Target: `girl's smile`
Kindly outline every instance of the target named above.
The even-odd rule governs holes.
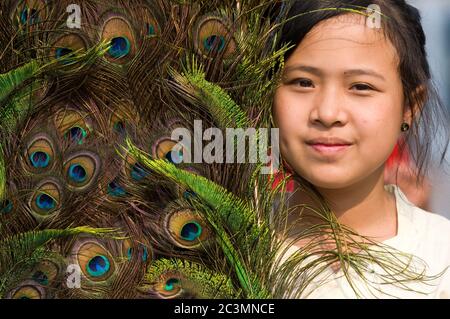
[[[321,156],[331,159],[331,158],[339,156],[351,147],[353,143],[352,143],[341,138],[333,137],[324,137],[320,138],[316,138],[307,140],[306,144],[315,152]]]

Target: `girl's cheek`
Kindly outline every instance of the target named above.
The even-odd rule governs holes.
[[[284,99],[278,99],[276,104],[274,108],[275,112],[275,121],[277,125],[280,129],[280,133],[285,133],[283,132],[288,131],[292,130],[293,122],[293,118],[295,118],[295,107],[292,106],[289,102]]]
[[[360,151],[369,159],[373,156],[379,160],[383,160],[387,159],[396,143],[399,136],[400,129],[400,125],[397,126],[394,119],[390,120],[383,117],[381,118],[374,118],[370,120],[363,120],[358,123],[357,130]]]
[[[381,101],[379,103],[373,102],[369,104],[364,105],[364,107],[355,107],[351,108],[351,112],[352,124],[362,133],[364,133],[364,135],[383,134],[387,133],[392,130],[392,126],[397,122],[398,113],[393,112],[394,106],[390,103],[386,104]]]
[[[306,126],[307,117],[306,110],[307,108],[304,101],[299,100],[299,98],[288,94],[284,94],[278,98],[274,109],[275,111],[275,118],[280,129],[294,129],[298,130],[300,125]]]
[[[280,133],[284,138],[289,140],[294,143],[294,142],[299,140],[302,135],[302,133],[307,125],[302,119],[302,117],[297,114],[290,112],[291,113],[286,113],[284,117],[280,119],[279,125]]]

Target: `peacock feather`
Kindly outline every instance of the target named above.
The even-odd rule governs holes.
[[[46,287],[60,282],[59,278],[64,274],[63,267],[65,260],[52,249],[50,244],[58,239],[83,234],[89,234],[97,237],[112,236],[114,230],[108,229],[85,227],[75,227],[77,228],[57,229],[47,229],[39,231],[30,231],[17,234],[3,238],[0,242],[0,293],[2,297],[8,296],[16,298],[41,299],[44,295],[43,291]],[[30,287],[26,290],[24,287]]]

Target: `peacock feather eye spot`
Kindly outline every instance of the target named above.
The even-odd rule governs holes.
[[[146,262],[148,258],[149,255],[148,250],[145,246],[141,244],[140,246],[142,249],[142,253],[141,258],[143,262]],[[130,246],[127,250],[127,257],[128,261],[131,261],[133,256],[133,251],[135,250],[131,247]]]
[[[132,247],[130,247],[129,249],[128,247],[127,253],[127,257],[130,262],[132,258]]]
[[[80,145],[83,144],[85,137],[86,139],[87,134],[86,130],[83,129],[83,128],[76,126],[71,128],[70,128],[66,134],[67,138],[69,138],[71,142],[72,142],[76,143]]]
[[[76,260],[87,280],[98,282],[103,282],[115,274],[115,262],[108,250],[107,250],[97,242],[89,241],[81,245],[77,244],[74,245],[72,255]]]
[[[0,203],[0,214],[7,214],[11,213],[13,208],[13,202],[7,199],[7,200],[3,201],[5,202]]]
[[[111,43],[110,41],[111,46],[108,52],[111,57],[118,59],[126,56],[130,53],[131,49],[131,45],[129,40],[125,37],[116,37],[111,39]]]
[[[48,55],[53,58],[56,59],[59,64],[64,65],[75,64],[74,53],[77,52],[85,52],[87,48],[86,42],[83,36],[75,33],[66,33],[60,37],[49,46],[49,50]],[[59,70],[64,73],[68,70],[67,69],[65,70]],[[67,113],[68,115],[73,118],[70,114],[71,112]]]
[[[192,221],[192,222],[187,223],[182,227],[181,232],[181,238],[188,241],[193,241],[197,239],[201,236],[202,231],[202,227],[196,222]]]
[[[60,208],[62,200],[61,189],[57,181],[48,180],[41,183],[35,190],[32,197],[30,198],[29,205],[31,209],[31,213],[38,219],[46,218],[55,213]]]
[[[30,12],[30,17],[29,19],[31,24],[37,23],[39,19],[39,14],[37,10],[35,9],[31,9]]]
[[[56,280],[58,276],[61,272],[61,270],[59,262],[55,260],[47,259],[43,260],[33,269],[31,279],[36,282],[43,286],[47,286]]]
[[[69,55],[74,52],[73,51],[72,49],[63,47],[59,47],[61,48],[56,48],[55,53],[55,57],[56,59],[60,59],[64,57],[65,56]],[[62,64],[67,64],[70,62],[67,60],[63,60],[59,62]]]
[[[28,21],[28,8],[24,8],[21,13],[20,17],[21,23],[25,25]]]
[[[166,281],[164,288],[167,291],[173,291],[175,288],[175,286],[180,284],[180,280],[176,278],[171,278]]]
[[[87,178],[87,173],[85,169],[82,165],[78,164],[72,164],[69,169],[69,178],[72,180],[76,183],[83,183]]]
[[[30,159],[31,163],[34,168],[47,168],[50,162],[50,157],[47,153],[40,151],[38,151],[31,154]]]
[[[106,257],[102,255],[97,255],[90,259],[86,267],[89,274],[94,277],[100,277],[104,275],[109,271],[110,267],[110,263],[107,257]]]
[[[147,34],[148,36],[152,36],[156,34],[155,27],[155,26],[149,23],[146,24]]]
[[[36,287],[31,285],[27,285],[20,288],[16,290],[16,291],[12,296],[13,299],[42,299],[43,297],[43,293]]]
[[[198,195],[194,192],[190,190],[187,190],[183,192],[183,197],[188,200],[192,198],[197,196]]]
[[[46,194],[39,194],[36,199],[36,203],[38,208],[44,211],[50,211],[56,208],[56,203],[54,199],[50,196]]]
[[[144,262],[146,262],[148,258],[148,249],[145,247],[143,247],[143,251],[142,260]]]
[[[72,53],[73,51],[72,49],[68,48],[57,48],[56,51],[55,56],[56,58],[60,58],[64,56]]]
[[[133,58],[136,52],[136,38],[135,31],[130,21],[125,17],[120,16],[116,13],[112,13],[110,18],[105,21],[102,32],[101,39],[109,44],[109,48],[105,57],[109,62],[117,64],[126,64]]]
[[[223,36],[217,35],[211,35],[204,40],[204,47],[206,51],[211,52],[215,51],[218,52],[222,52],[225,46],[225,39]]]
[[[55,153],[53,144],[52,140],[43,134],[38,134],[40,135],[36,136],[29,142],[24,155],[28,170],[30,168],[32,173],[42,173],[44,169],[46,170],[50,169],[53,164],[54,155]]]
[[[97,154],[87,151],[82,151],[77,153],[73,154],[68,158],[64,164],[64,174],[67,185],[72,191],[85,191],[90,188],[95,181],[100,171],[101,165],[100,160]]]
[[[190,249],[197,249],[203,247],[204,244],[208,244],[211,238],[211,234],[207,225],[198,213],[187,208],[184,208],[179,210],[174,210],[170,212],[164,217],[165,229],[171,241],[177,246]]]
[[[49,284],[49,280],[48,277],[44,272],[40,271],[36,271],[31,278],[40,284],[45,286]]]
[[[112,182],[108,184],[108,194],[114,197],[119,197],[124,196],[126,195],[126,191],[115,181],[112,181]]]
[[[231,27],[230,21],[224,17],[206,16],[198,20],[194,35],[194,43],[199,53],[210,58],[219,53],[225,59],[229,59],[236,53],[237,45],[232,32],[230,31]]]
[[[179,164],[183,162],[184,154],[185,149],[182,144],[174,140],[166,138],[162,138],[162,139],[155,143],[152,148],[152,152],[154,156],[160,159],[164,159],[168,160],[171,164]]]
[[[39,15],[38,10],[37,10],[33,8],[29,9],[30,8],[25,7],[22,11],[20,15],[20,20],[23,25],[26,25],[27,23],[32,24],[34,24],[38,22],[39,20]]]
[[[132,168],[131,175],[134,180],[139,181],[140,181],[149,175],[149,172],[139,163],[135,163]]]
[[[121,135],[125,134],[125,126],[124,122],[120,121],[119,121],[115,123],[114,124],[114,128],[115,132],[119,133]]]
[[[58,132],[62,138],[71,143],[82,145],[91,132],[90,118],[88,114],[74,110],[68,109],[64,109],[58,112],[57,112],[54,118],[54,122]],[[61,45],[55,45],[55,47],[70,47],[67,45],[63,44]],[[66,61],[66,58],[62,59]]]

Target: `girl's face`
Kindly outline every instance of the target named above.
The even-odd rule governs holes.
[[[351,186],[375,174],[382,174],[385,162],[391,153],[399,137],[401,125],[407,118],[403,111],[403,89],[398,67],[398,58],[395,47],[385,38],[381,29],[373,29],[366,26],[365,16],[349,14],[323,21],[314,27],[298,46],[286,62],[282,82],[276,92],[274,103],[274,111],[275,121],[280,130],[281,154],[293,170],[317,187],[327,189],[337,189]]]

